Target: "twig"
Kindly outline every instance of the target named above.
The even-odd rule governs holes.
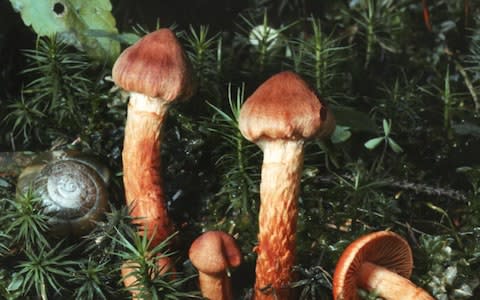
[[[412,191],[419,194],[425,194],[435,196],[445,197],[456,200],[465,201],[466,197],[464,194],[457,190],[440,187],[436,187],[425,184],[419,183],[415,183],[404,180],[399,180],[392,178],[383,178],[379,186],[398,188],[404,190]],[[317,178],[321,181],[331,183],[339,181],[337,176],[324,175]],[[354,180],[353,176],[349,174],[344,174],[340,176],[349,180]]]
[[[478,112],[480,111],[480,102],[478,98],[478,95],[476,94],[475,89],[470,79],[463,66],[459,63],[457,59],[454,59],[455,65],[458,71],[460,72],[464,79],[466,85],[471,95],[474,102],[475,107],[475,111]]]
[[[456,68],[463,77],[464,79],[465,85],[466,85],[473,100],[475,108],[475,111],[478,112],[480,111],[480,101],[473,85],[465,69],[456,58],[452,52],[447,48],[446,47],[445,52],[446,54],[452,57],[455,64]]]

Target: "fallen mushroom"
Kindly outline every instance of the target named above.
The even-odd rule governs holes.
[[[291,295],[290,286],[293,279],[292,269],[294,264],[296,243],[297,205],[301,175],[303,166],[304,146],[305,140],[315,137],[325,137],[332,133],[335,126],[335,120],[332,114],[316,95],[312,89],[295,73],[287,71],[273,76],[261,85],[246,101],[242,106],[239,118],[239,128],[245,138],[257,144],[264,153],[261,177],[260,192],[259,232],[258,237],[255,292],[255,299],[288,299]]]
[[[122,156],[123,162],[123,177],[127,204],[131,207],[131,215],[139,225],[142,233],[146,232],[148,238],[152,240],[151,247],[155,247],[173,233],[173,226],[167,211],[165,197],[162,185],[161,170],[160,143],[162,136],[162,128],[168,109],[172,102],[187,98],[192,94],[192,86],[189,66],[184,52],[174,33],[168,29],[160,29],[148,34],[136,43],[123,51],[113,66],[112,75],[114,82],[120,87],[130,92]]]
[[[401,236],[389,231],[380,231],[365,235],[356,240],[347,247],[342,254],[337,264],[333,279],[333,298],[336,300],[360,300],[358,293],[359,288],[370,292],[374,292],[379,296],[386,300],[431,300],[435,299],[422,289],[416,286],[408,279],[412,273],[413,265],[413,259],[411,250],[407,242]]]
[[[229,274],[229,269],[235,267],[239,266],[242,260],[242,255],[233,237],[228,234],[221,231],[209,231],[198,237],[192,244],[189,251],[189,257],[192,263],[197,269],[199,273],[199,283],[202,296],[207,299],[214,300],[228,300],[233,299]]]

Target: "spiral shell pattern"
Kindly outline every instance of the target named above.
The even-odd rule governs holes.
[[[49,222],[54,233],[64,235],[73,233],[79,235],[84,234],[91,230],[97,221],[101,219],[106,209],[108,200],[107,182],[105,182],[103,174],[100,174],[97,168],[92,166],[92,162],[88,160],[84,161],[81,158],[62,155],[58,157],[53,156],[53,160],[43,162],[26,168],[20,176],[17,188],[21,191],[32,188],[36,196],[40,197],[42,204],[44,213],[50,217]]]

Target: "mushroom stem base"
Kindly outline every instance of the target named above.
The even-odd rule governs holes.
[[[210,300],[229,300],[233,299],[230,280],[226,274],[218,274],[218,276],[214,276],[203,273],[199,273],[199,283],[201,292],[203,297]]]
[[[140,270],[140,266],[137,262],[131,261],[125,261],[122,265],[121,270],[121,274],[125,288],[127,288],[131,294],[133,300],[139,300],[146,298],[139,293],[145,287],[141,285],[138,275],[144,273]],[[156,262],[158,269],[158,273],[154,272],[150,273],[150,279],[154,280],[155,276],[166,276],[169,271],[168,267],[171,262],[169,257],[159,257]]]

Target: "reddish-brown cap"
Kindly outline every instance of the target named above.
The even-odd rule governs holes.
[[[127,91],[140,93],[152,97],[157,97],[167,101],[171,101],[182,98],[188,98],[192,92],[192,85],[189,65],[181,45],[173,32],[168,29],[160,29],[146,35],[134,44],[123,51],[114,64],[112,72],[112,76],[115,83]]]
[[[197,238],[192,244],[189,251],[189,257],[192,263],[200,272],[212,275],[223,273],[227,270],[227,268],[239,266],[242,260],[242,255],[233,237],[228,234],[221,231],[208,231]]]
[[[333,295],[334,299],[360,299],[357,294],[357,278],[361,265],[366,261],[385,268],[406,278],[410,277],[413,267],[413,258],[411,249],[406,240],[394,233],[389,231],[380,231],[365,235],[356,240],[345,249],[337,263],[333,279]]]
[[[239,119],[239,124],[240,130],[245,138],[253,142],[256,142],[262,139],[288,139],[295,140],[312,138],[320,133],[323,137],[322,127],[324,127],[328,118],[328,123],[331,128],[325,131],[325,134],[329,134],[335,126],[335,122],[333,116],[315,93],[301,77],[290,71],[284,71],[273,76],[259,86],[255,92],[246,100],[241,109]]]

